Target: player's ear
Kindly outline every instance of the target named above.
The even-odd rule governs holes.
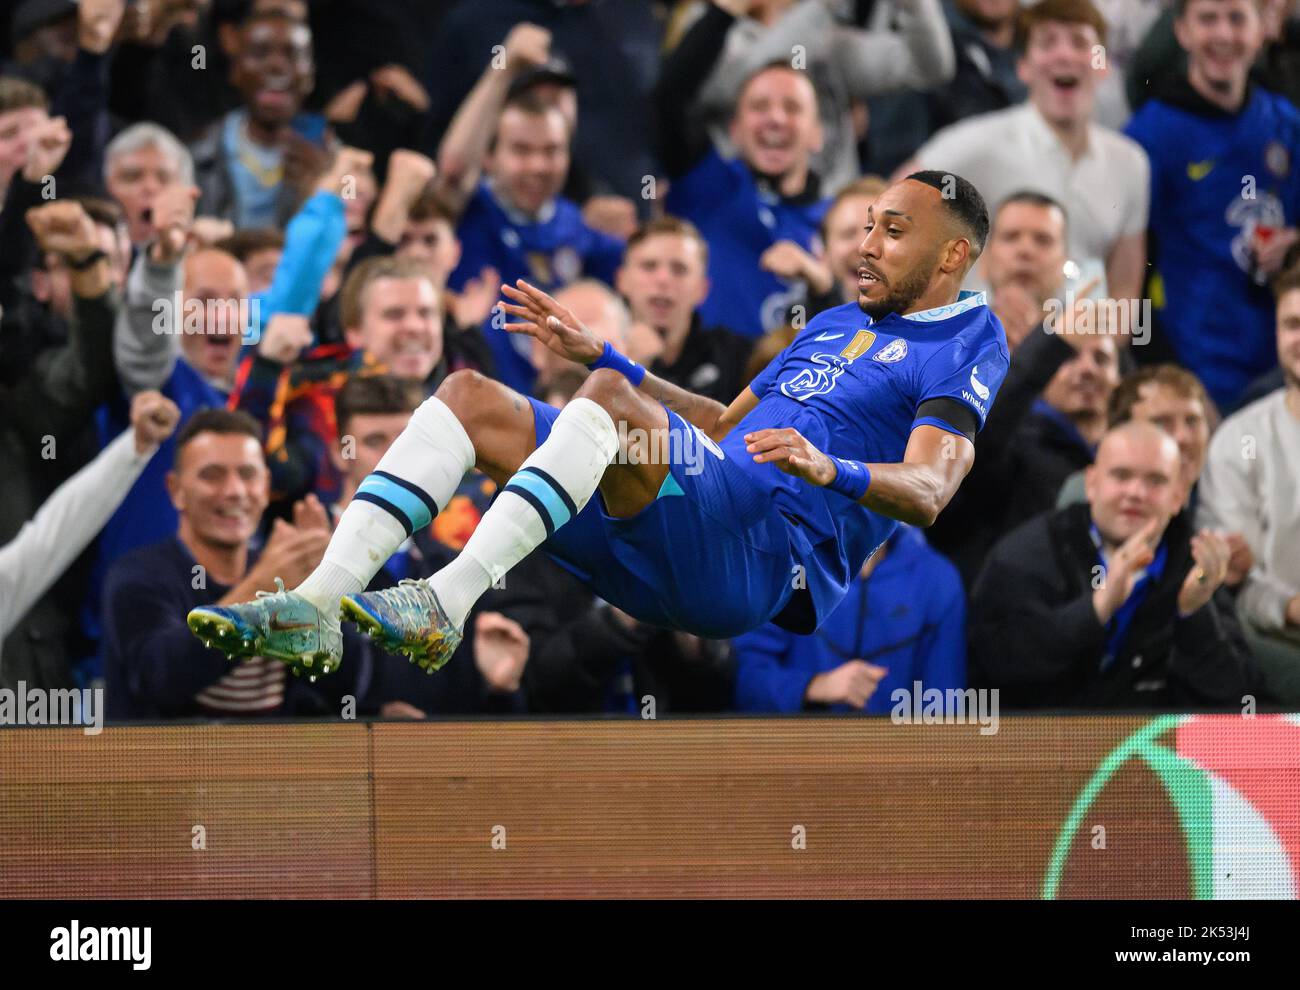
[[[968,266],[971,245],[968,239],[964,237],[958,237],[948,242],[940,267],[946,274],[963,273]]]

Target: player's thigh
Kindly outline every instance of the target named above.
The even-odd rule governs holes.
[[[603,407],[613,420],[619,436],[619,452],[605,473],[599,487],[606,511],[613,517],[631,517],[654,502],[669,472],[671,451],[668,415],[663,406],[643,393],[621,374],[609,369],[600,369],[590,375],[575,396],[590,399]]]
[[[466,430],[476,454],[476,467],[499,485],[504,485],[536,446],[535,419],[532,406],[526,398],[503,384],[474,371],[462,370],[451,374],[441,384],[435,393],[453,412]]]

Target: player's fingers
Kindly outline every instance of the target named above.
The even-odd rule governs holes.
[[[780,431],[760,431],[747,437],[747,448],[750,452],[755,453],[788,445],[788,441]]]
[[[531,297],[514,286],[503,282],[500,286],[502,293],[511,299],[522,305],[531,307],[535,305]]]
[[[560,309],[553,297],[522,279],[518,279],[515,284],[525,296],[544,309],[551,310]]]
[[[527,320],[534,321],[538,314],[536,310],[530,307],[517,305],[501,301],[496,306],[503,312]]]
[[[549,338],[549,334],[544,334],[536,324],[530,322],[528,323],[504,323],[503,328],[506,332],[517,333],[523,333],[536,338],[544,342]]]

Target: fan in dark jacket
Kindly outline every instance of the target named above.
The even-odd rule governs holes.
[[[1177,444],[1153,424],[1129,422],[1107,433],[1086,476],[1089,502],[1037,517],[1008,534],[994,547],[974,587],[970,605],[969,667],[972,686],[999,689],[1005,708],[1107,709],[1237,707],[1255,690],[1254,669],[1231,606],[1221,596],[1229,554],[1225,540],[1209,531],[1193,532],[1184,514],[1175,515],[1187,495],[1179,477]]]

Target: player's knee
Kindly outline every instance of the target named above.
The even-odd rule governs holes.
[[[589,375],[575,395],[592,400],[612,414],[628,402],[635,389],[627,378],[620,372],[613,369],[603,368],[594,371]]]
[[[468,426],[480,416],[491,411],[496,400],[505,388],[499,383],[475,370],[463,369],[449,374],[437,389],[435,395],[450,408],[460,421]]]

